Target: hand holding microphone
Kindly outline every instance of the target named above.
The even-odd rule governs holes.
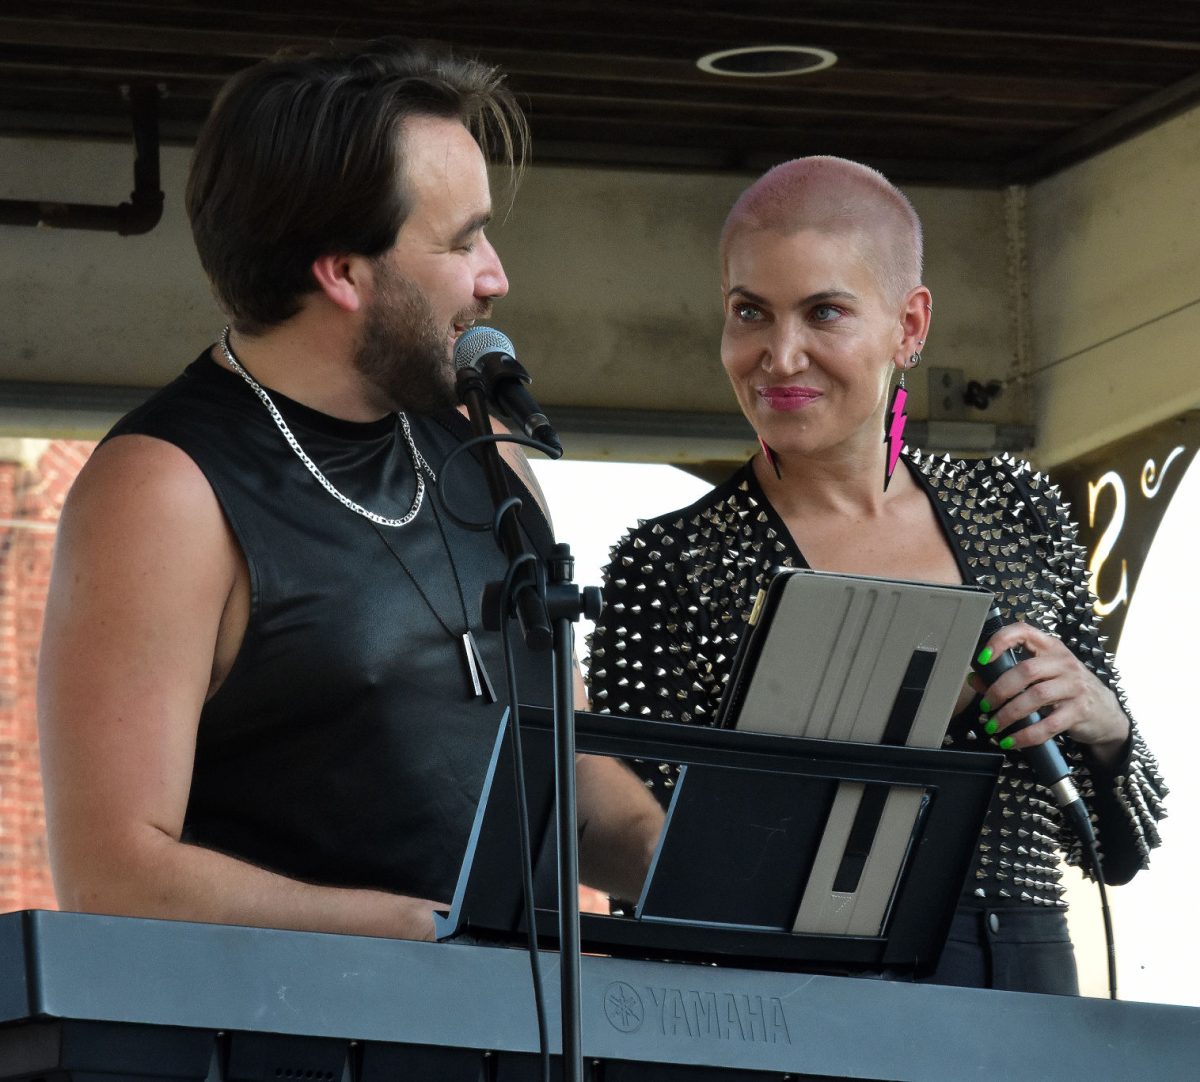
[[[1029,764],[1039,783],[1049,789],[1068,820],[1084,844],[1093,844],[1095,839],[1087,810],[1076,788],[1058,743],[1052,737],[1043,743],[1023,747],[1019,751]],[[973,669],[986,684],[984,693],[991,692],[997,681],[1028,658],[1024,651],[1014,647],[997,653],[988,643],[1005,625],[999,609],[993,605],[986,618],[972,662]],[[1000,742],[1001,748],[1013,748],[1012,735],[1044,721],[1044,714],[1038,710],[1033,710],[1006,727],[1006,735]],[[982,704],[985,712],[991,713],[993,708],[985,697]],[[989,725],[989,735],[995,731],[993,720]]]

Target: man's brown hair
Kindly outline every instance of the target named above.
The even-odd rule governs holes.
[[[218,299],[239,331],[254,335],[297,314],[304,295],[316,289],[310,266],[321,255],[344,252],[374,258],[392,246],[409,211],[404,181],[403,130],[406,119],[421,115],[463,122],[487,155],[494,145],[515,183],[527,156],[528,134],[525,118],[497,68],[425,44],[390,39],[355,50],[317,55],[279,55],[236,74],[221,90],[196,144],[186,192],[186,205],[200,259]]]

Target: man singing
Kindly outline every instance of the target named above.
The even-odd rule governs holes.
[[[473,674],[472,661],[503,692],[500,638],[479,626],[481,584],[503,577],[503,560],[490,535],[462,530],[432,498],[444,458],[471,433],[456,407],[451,354],[456,340],[509,286],[485,231],[493,213],[484,152],[497,146],[512,177],[525,157],[526,122],[495,69],[426,48],[389,41],[352,53],[272,59],[236,75],[220,94],[195,149],[186,202],[199,255],[230,325],[177,379],[116,425],[83,470],[64,508],[46,616],[40,668],[40,724],[52,867],[63,908],[168,918],[417,938],[432,936],[431,908],[450,900],[503,706]],[[625,884],[617,873],[596,886],[632,891],[661,817],[634,776],[613,760],[580,759],[580,817],[595,852],[636,851]],[[544,552],[553,539],[524,460],[506,452],[531,543]],[[452,506],[488,512],[483,474],[469,462],[451,472]],[[549,660],[517,651],[522,700],[549,701]]]

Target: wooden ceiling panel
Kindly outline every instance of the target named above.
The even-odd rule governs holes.
[[[887,170],[899,181],[996,186],[1039,178],[1200,101],[1200,5],[1193,0],[1150,0],[1137,6],[1105,0],[1060,0],[1052,5],[981,5],[975,0],[847,0],[696,2],[504,0],[293,0],[284,8],[269,0],[8,0],[0,11],[0,132],[54,132],[125,137],[129,125],[119,88],[138,81],[160,87],[163,137],[191,140],[221,80],[286,43],[317,48],[333,39],[352,42],[391,33],[439,39],[502,66],[530,112],[538,161],[753,170],[784,155],[816,151],[860,158]],[[807,77],[725,78],[700,71],[694,61],[708,51],[741,45],[803,44],[836,52],[837,64]]]

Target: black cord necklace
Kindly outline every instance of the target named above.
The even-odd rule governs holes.
[[[430,500],[429,504],[452,575],[459,604],[464,630],[460,635],[445,621],[421,584],[386,534],[372,521],[372,526],[406,575],[436,621],[451,638],[457,638],[461,641],[463,656],[475,698],[484,698],[490,703],[497,703],[497,697],[482,655],[471,628],[466,606],[463,588],[449,543],[439,514],[436,509],[436,500]]]

